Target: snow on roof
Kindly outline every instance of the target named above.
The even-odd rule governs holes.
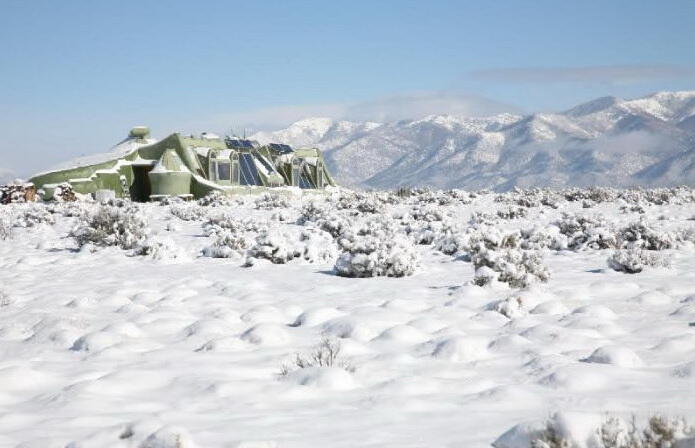
[[[35,176],[46,174],[54,172],[82,167],[89,166],[116,160],[124,157],[141,147],[156,143],[157,139],[152,138],[142,139],[128,137],[111,148],[108,152],[93,154],[77,158],[54,166],[43,172],[36,174]]]

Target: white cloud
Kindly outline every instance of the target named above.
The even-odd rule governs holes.
[[[617,84],[669,79],[682,79],[695,78],[695,67],[663,64],[648,64],[646,65],[616,65],[569,67],[516,67],[500,68],[474,71],[469,73],[475,80],[509,83],[608,83]]]

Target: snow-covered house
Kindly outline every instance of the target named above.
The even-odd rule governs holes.
[[[146,126],[132,128],[128,137],[107,152],[77,159],[35,176],[30,180],[45,193],[43,198],[50,199],[56,187],[67,182],[77,193],[94,194],[100,190],[111,190],[116,197],[128,197],[137,201],[149,201],[171,196],[199,198],[215,190],[231,194],[253,193],[276,187],[296,187],[304,189],[322,189],[335,183],[326,167],[321,152],[314,148],[294,149],[287,145],[277,144],[261,145],[254,141],[227,137],[223,138],[207,132],[197,136],[174,133],[159,141],[150,137],[150,131]]]

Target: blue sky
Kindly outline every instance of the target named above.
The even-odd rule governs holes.
[[[695,89],[695,1],[686,1],[390,1],[25,1],[1,0],[0,41],[3,54],[0,71],[0,139],[1,167],[24,175],[72,156],[102,151],[121,138],[133,124],[148,124],[159,137],[177,130],[189,131],[279,127],[306,116],[324,115],[353,119],[399,119],[439,112],[486,114],[502,111],[559,110],[602,95],[634,97],[660,90]]]

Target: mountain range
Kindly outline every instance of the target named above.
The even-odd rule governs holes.
[[[401,186],[429,186],[439,188],[486,188],[502,191],[516,187],[611,186],[617,187],[695,185],[695,91],[661,92],[637,99],[627,100],[614,97],[602,97],[561,112],[524,115],[502,114],[489,117],[471,117],[448,115],[432,115],[419,119],[385,123],[348,121],[325,118],[310,118],[299,121],[282,130],[256,133],[251,137],[262,143],[277,142],[299,147],[314,146],[324,151],[326,162],[340,184],[368,188],[391,188]]]

